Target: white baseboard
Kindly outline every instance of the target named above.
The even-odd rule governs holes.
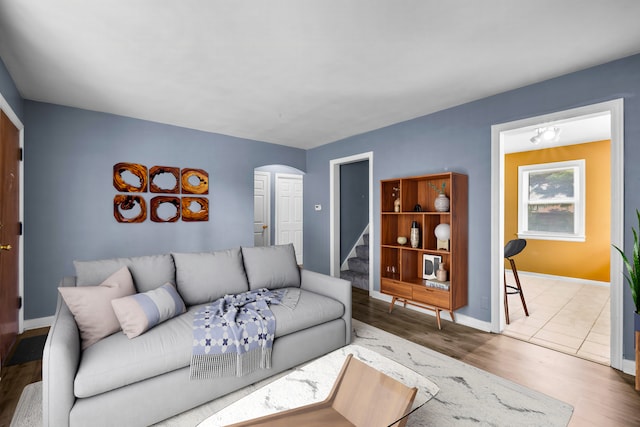
[[[52,325],[55,316],[49,316],[47,317],[37,318],[33,319],[29,319],[24,321],[24,330],[36,329],[44,327],[48,327]]]
[[[589,284],[589,285],[605,287],[610,287],[610,282],[599,281],[561,276],[532,272],[518,270],[519,276],[529,276],[542,278],[565,282],[568,283]],[[509,269],[504,269],[508,274],[512,274]]]
[[[491,323],[482,321],[466,315],[455,313],[456,323],[486,332],[491,332]],[[389,295],[383,294],[377,291],[371,291],[370,296],[382,301],[391,302],[392,298]],[[434,311],[411,305],[407,305],[407,308],[426,314],[436,317]],[[441,311],[441,318],[447,320],[451,321],[451,317],[447,311]]]
[[[622,366],[622,368],[623,372],[630,375],[635,376],[635,360],[623,359]]]

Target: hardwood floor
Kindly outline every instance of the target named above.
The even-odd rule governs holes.
[[[354,318],[492,373],[571,404],[575,408],[569,426],[640,426],[640,394],[634,390],[634,377],[604,366],[505,336],[487,333],[443,320],[441,332],[437,329],[435,317],[397,306],[392,314],[388,314],[388,303],[369,298],[366,291],[353,289],[353,314]],[[41,380],[41,360],[3,368],[0,384],[0,427],[9,425],[24,385]],[[24,332],[19,339],[48,332],[46,328]]]
[[[435,317],[398,306],[388,315],[388,303],[369,298],[366,291],[353,289],[353,318],[407,339],[494,374],[566,402],[575,407],[569,426],[640,426],[640,394],[634,390],[634,377],[605,366],[502,335],[487,333],[446,321],[442,323],[443,330],[438,331]]]
[[[42,376],[42,359],[39,360],[12,366],[2,366],[1,370],[0,391],[0,427],[7,427],[11,424],[12,417],[23,389],[27,385],[41,380]],[[9,360],[18,343],[22,339],[48,333],[48,328],[41,328],[27,331],[19,336],[11,351],[7,360]]]

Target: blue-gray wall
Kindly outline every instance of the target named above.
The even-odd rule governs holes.
[[[369,216],[369,161],[361,161],[342,165],[340,167],[340,258],[340,262],[343,263],[353,247],[368,224]]]
[[[253,173],[255,167],[277,163],[305,170],[305,152],[299,149],[198,131],[112,115],[25,100],[25,319],[33,319],[54,314],[58,282],[65,275],[74,274],[72,261],[164,253],[175,251],[205,251],[253,244]],[[118,224],[113,215],[113,197],[117,192],[112,184],[112,166],[119,162],[141,163],[149,167],[155,165],[198,168],[208,171],[210,180],[209,199],[209,222],[154,223],[148,220],[140,224]],[[147,204],[151,193],[146,193]]]
[[[469,174],[469,305],[459,312],[482,321],[490,321],[490,311],[486,302],[491,293],[490,255],[491,229],[491,192],[495,190],[491,186],[491,126],[497,124],[624,97],[625,177],[625,249],[630,252],[632,239],[631,228],[636,222],[635,209],[640,206],[640,169],[636,165],[640,160],[640,54],[627,58],[473,102],[323,146],[307,151],[307,171],[305,183],[305,233],[305,265],[310,269],[323,272],[329,272],[329,210],[313,212],[313,203],[329,206],[329,160],[370,151],[374,152],[374,186],[382,179],[450,170]],[[633,360],[633,306],[629,290],[625,286],[624,323],[624,357]],[[379,290],[379,234],[375,238],[374,287]],[[378,191],[374,191],[373,209],[377,230],[379,226],[380,199]]]
[[[13,80],[8,72],[2,59],[0,57],[0,93],[4,98],[21,121],[23,121],[23,100],[16,87]]]

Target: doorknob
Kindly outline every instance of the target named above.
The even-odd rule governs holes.
[[[262,228],[263,230],[268,228],[268,226],[267,225],[263,225]]]
[[[5,245],[0,245],[0,250],[6,250],[8,251],[12,249],[12,246],[9,244]]]

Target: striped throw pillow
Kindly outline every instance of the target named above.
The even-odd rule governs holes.
[[[159,288],[146,292],[115,299],[111,301],[112,306],[118,320],[123,331],[130,339],[138,336],[157,325],[186,311],[185,305],[175,288],[171,283],[166,283]]]

